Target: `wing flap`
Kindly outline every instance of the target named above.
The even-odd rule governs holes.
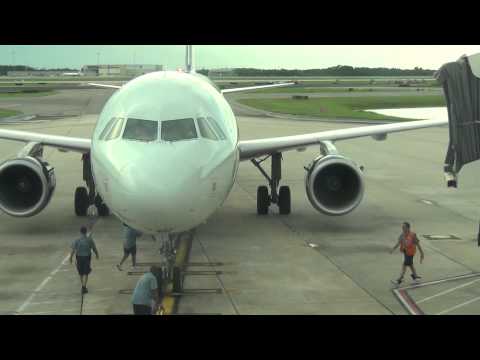
[[[413,121],[389,124],[365,126],[353,128],[326,131],[315,133],[300,135],[242,141],[239,142],[240,160],[246,160],[276,152],[280,152],[298,149],[302,149],[308,146],[316,145],[323,141],[333,141],[344,140],[368,136],[370,136],[381,139],[385,138],[388,133],[406,131],[437,126],[447,125],[449,120],[422,120],[418,121]]]

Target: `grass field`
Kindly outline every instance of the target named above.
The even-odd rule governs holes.
[[[271,112],[318,117],[319,118],[332,118],[374,120],[412,120],[387,116],[363,110],[371,109],[404,108],[446,106],[445,101],[443,96],[433,96],[397,96],[341,97],[316,98],[305,100],[281,99],[240,99],[239,102],[248,106]]]
[[[6,117],[17,115],[21,114],[21,112],[13,110],[5,109],[1,109],[0,107],[0,119]]]

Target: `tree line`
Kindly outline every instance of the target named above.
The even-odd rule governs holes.
[[[71,72],[75,72],[79,70],[75,69],[66,68],[52,69],[38,69],[33,67],[22,65],[0,65],[0,76],[6,76],[9,71],[36,71],[40,70],[45,71],[54,71]]]
[[[308,69],[304,70],[294,69],[267,69],[245,68],[235,68],[231,69],[232,76],[287,76],[291,77],[298,76],[380,76],[433,76],[435,70],[424,69],[420,67],[416,67],[412,69],[386,68],[379,68],[357,67],[339,65],[337,66],[321,69]],[[209,71],[208,69],[197,70],[201,74],[208,75]]]
[[[337,66],[321,69],[308,69],[304,70],[294,69],[267,69],[245,68],[233,68],[223,73],[226,75],[251,77],[264,76],[283,76],[287,77],[306,76],[364,76],[368,77],[381,76],[433,76],[435,70],[424,69],[420,67],[416,67],[412,69],[384,68],[355,67],[349,66],[339,65]],[[37,69],[29,66],[19,65],[0,65],[0,76],[5,76],[10,71],[31,71],[42,70],[51,71],[74,72],[79,71],[76,69],[65,68],[55,69]],[[196,71],[206,76],[210,75],[210,69],[201,69]]]

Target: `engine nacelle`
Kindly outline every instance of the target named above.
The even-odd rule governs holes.
[[[364,191],[364,185],[362,172],[354,162],[338,154],[330,154],[316,158],[308,167],[305,180],[307,196],[312,205],[319,211],[328,215],[343,215],[348,213],[355,209],[360,203],[363,197]]]
[[[44,209],[50,201],[56,185],[54,170],[49,164],[31,156],[9,160],[0,165],[0,210],[14,217],[30,217],[35,215]]]

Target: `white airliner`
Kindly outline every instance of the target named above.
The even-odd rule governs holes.
[[[15,158],[0,165],[0,209],[11,216],[24,217],[33,216],[45,208],[51,199],[56,183],[53,167],[42,158],[44,146],[55,147],[63,151],[75,151],[84,154],[84,178],[88,188],[76,188],[74,209],[77,215],[85,216],[89,206],[95,204],[100,215],[107,215],[110,211],[129,226],[153,235],[186,231],[204,222],[224,203],[234,184],[240,161],[251,160],[267,179],[268,186],[259,186],[257,193],[257,212],[262,215],[267,214],[272,203],[278,206],[280,214],[290,214],[290,191],[288,186],[280,186],[281,174],[281,155],[284,151],[301,150],[308,146],[319,146],[321,154],[306,167],[305,188],[308,199],[317,210],[329,215],[343,215],[355,209],[362,200],[364,189],[362,170],[351,160],[339,154],[333,144],[334,141],[370,136],[377,140],[384,140],[388,133],[445,125],[447,121],[428,120],[359,127],[292,136],[240,141],[235,115],[223,94],[250,90],[292,85],[288,83],[220,90],[207,78],[194,71],[191,46],[187,46],[185,71],[161,71],[140,76],[122,86],[91,84],[118,89],[107,102],[100,115],[91,139],[0,129],[0,138],[25,142],[25,146]],[[261,166],[262,158],[271,157],[271,171],[269,175]]]

